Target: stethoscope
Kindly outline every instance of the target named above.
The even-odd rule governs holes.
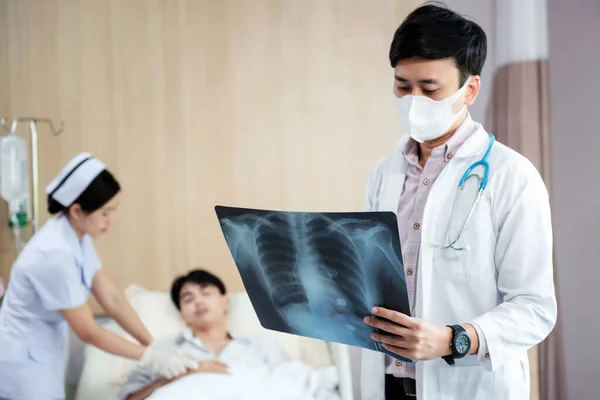
[[[490,165],[487,160],[491,150],[495,142],[495,137],[492,133],[488,133],[489,139],[489,145],[483,157],[478,161],[470,165],[464,173],[461,178],[458,185],[458,192],[454,200],[449,219],[446,231],[446,239],[449,244],[441,247],[445,249],[450,248],[456,250],[464,250],[464,247],[454,247],[460,238],[472,216],[475,208],[481,197],[488,183]],[[456,205],[466,182],[473,177],[479,178],[479,188],[475,199],[472,205],[469,213],[466,219],[454,240],[450,239],[449,232]],[[479,166],[483,167],[484,171],[481,177],[477,174],[471,174],[473,170]]]

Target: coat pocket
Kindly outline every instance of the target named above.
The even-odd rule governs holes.
[[[437,247],[433,249],[433,267],[436,274],[451,279],[457,279],[462,280],[466,278],[471,278],[480,276],[483,272],[481,263],[473,263],[473,256],[470,248],[463,248],[462,250],[458,250],[451,248],[441,248]]]

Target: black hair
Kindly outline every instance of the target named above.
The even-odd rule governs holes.
[[[222,295],[226,294],[226,289],[222,281],[216,276],[205,270],[196,269],[189,272],[187,275],[176,278],[171,287],[171,298],[177,309],[180,309],[180,294],[183,287],[187,283],[193,283],[202,286],[213,286],[217,287]]]
[[[460,72],[459,81],[461,87],[471,75],[481,75],[487,54],[487,37],[483,29],[476,23],[463,17],[440,3],[429,2],[413,10],[404,20],[396,31],[390,48],[389,59],[393,69],[399,61],[415,57],[432,60],[452,58]]]
[[[62,212],[67,212],[71,205],[78,203],[84,213],[91,213],[101,208],[117,194],[120,190],[120,185],[111,173],[105,169],[96,176],[76,200],[69,206],[64,206],[57,201],[52,196],[53,192],[48,195],[48,212],[53,215]]]

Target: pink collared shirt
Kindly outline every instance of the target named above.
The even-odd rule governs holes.
[[[397,214],[398,225],[402,250],[411,315],[414,315],[416,295],[418,262],[421,239],[421,226],[424,210],[431,187],[447,163],[453,156],[462,144],[480,127],[467,115],[466,119],[459,127],[454,134],[445,144],[433,149],[423,169],[418,162],[418,143],[411,138],[407,143],[402,153],[408,164],[403,190],[400,196]],[[398,361],[386,356],[386,373],[399,377],[415,378],[415,366]],[[487,344],[482,331],[477,325],[473,324],[479,336],[479,347],[477,355],[478,359],[483,360],[487,353]],[[469,321],[456,321],[458,325]]]

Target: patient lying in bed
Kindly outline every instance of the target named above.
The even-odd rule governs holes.
[[[150,399],[155,400],[196,400],[246,399],[277,400],[285,399],[302,400],[326,400],[335,392],[337,384],[337,371],[332,367],[315,370],[300,362],[289,362],[277,344],[257,336],[245,336],[233,337],[228,333],[226,314],[229,303],[225,288],[220,279],[206,271],[194,270],[186,276],[176,279],[172,286],[171,297],[188,328],[169,342],[197,351],[203,359],[198,369],[174,379],[167,379],[139,366],[130,373],[120,392],[119,399],[124,400]]]

